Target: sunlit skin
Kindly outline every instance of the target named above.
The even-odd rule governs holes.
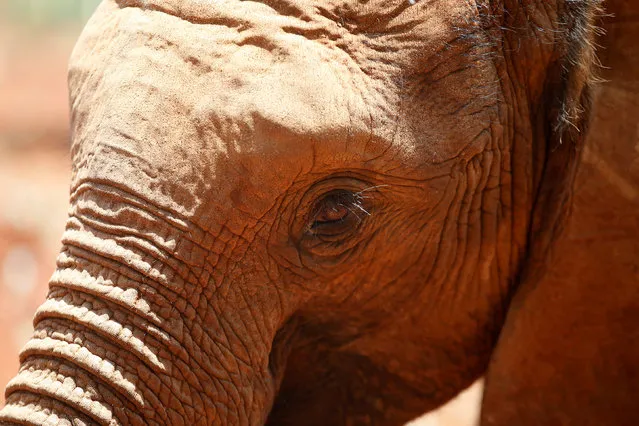
[[[7,405],[0,414],[0,424],[54,424],[73,419],[90,424],[337,425],[400,425],[445,403],[486,372],[513,296],[556,236],[575,168],[589,104],[595,2],[461,1],[456,0],[386,1],[164,1],[106,0],[88,24],[71,57],[69,79],[72,119],[72,177],[70,213],[48,299],[36,313],[34,336],[21,354],[21,373],[7,386]],[[510,424],[486,413],[486,425]]]

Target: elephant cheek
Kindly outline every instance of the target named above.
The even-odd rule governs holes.
[[[110,200],[107,214],[95,203],[76,203],[63,239],[64,247],[57,261],[58,268],[51,279],[48,297],[35,314],[33,337],[22,350],[20,372],[6,387],[7,404],[0,412],[0,424],[56,424],[68,422],[82,424],[187,424],[254,425],[263,424],[273,402],[275,384],[268,365],[270,348],[266,340],[256,343],[248,323],[227,313],[198,281],[194,265],[189,270],[170,239],[157,236],[175,234],[166,221],[144,213],[135,205],[114,205]],[[129,228],[108,221],[124,213],[128,214]],[[155,229],[154,238],[133,228],[134,223],[137,229]]]

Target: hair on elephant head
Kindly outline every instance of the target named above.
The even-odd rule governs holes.
[[[566,210],[588,116],[598,1],[325,0],[219,1],[185,0],[105,0],[87,25],[71,57],[69,80],[72,115],[72,180],[70,213],[48,298],[36,313],[34,336],[21,353],[21,371],[7,386],[7,405],[0,414],[0,424],[83,423],[88,424],[345,425],[399,425],[448,401],[486,372],[513,296],[525,281],[541,280],[544,260]]]

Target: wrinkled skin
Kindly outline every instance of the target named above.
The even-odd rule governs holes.
[[[547,288],[548,250],[558,239],[557,224],[563,222],[588,118],[595,2],[423,0],[412,4],[398,1],[301,1],[108,0],[103,3],[78,42],[70,64],[73,174],[70,217],[48,298],[36,314],[34,336],[22,353],[20,374],[8,384],[0,424],[66,424],[399,425],[444,403],[488,370],[484,424],[505,425],[538,415],[525,398],[500,406],[506,394],[526,395],[526,377],[513,374],[523,366],[529,374],[544,357],[525,365],[515,347],[524,341],[533,352],[536,342],[517,335],[522,300],[533,289]],[[580,390],[580,382],[561,383],[563,391]],[[606,424],[605,412],[596,411],[598,424]],[[565,301],[551,309],[566,312]]]
[[[639,300],[639,134],[637,130],[639,111],[639,3],[620,0],[609,0],[605,3],[607,15],[602,21],[603,34],[597,42],[604,47],[599,54],[602,64],[601,77],[606,81],[596,87],[587,139],[573,191],[571,214],[559,239],[554,242],[550,259],[545,260],[543,280],[534,279],[523,285],[512,304],[502,337],[491,362],[485,394],[482,425],[637,425],[637,403],[639,392]]]

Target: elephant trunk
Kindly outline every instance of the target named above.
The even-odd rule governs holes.
[[[22,350],[20,372],[6,387],[6,405],[0,413],[0,424],[188,424],[251,425],[264,423],[275,392],[268,364],[270,348],[266,342],[255,343],[245,324],[228,314],[215,301],[219,299],[200,283],[212,274],[199,259],[197,246],[184,237],[177,243],[170,238],[183,223],[174,218],[162,218],[138,202],[114,202],[94,191],[87,191],[75,200],[63,241],[63,249],[57,261],[58,267],[51,280],[48,297],[35,314],[33,337]],[[248,348],[261,348],[262,353],[248,353]]]

